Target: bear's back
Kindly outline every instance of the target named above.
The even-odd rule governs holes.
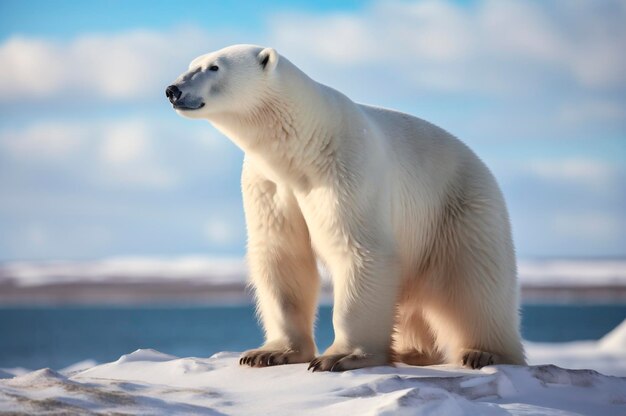
[[[474,163],[476,156],[467,146],[445,130],[431,123],[417,117],[397,111],[360,104],[359,106],[368,119],[375,124],[377,128],[382,134],[390,155],[394,158],[393,163],[400,165],[407,165],[419,166],[418,172],[430,177],[435,176],[441,179],[454,172],[460,163],[471,161],[470,165]]]

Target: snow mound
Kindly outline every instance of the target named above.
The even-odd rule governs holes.
[[[178,358],[152,350],[139,350],[115,361],[75,373],[67,377],[48,369],[40,370],[12,379],[0,380],[0,410],[10,412],[107,413],[155,414],[306,415],[332,414],[337,415],[487,415],[570,414],[599,415],[626,414],[626,378],[609,377],[592,370],[569,370],[550,365],[525,367],[511,366],[491,366],[478,371],[445,366],[413,367],[404,365],[377,367],[340,373],[311,373],[306,371],[306,363],[258,369],[238,366],[238,353],[220,353],[208,358]]]
[[[76,363],[62,369],[58,372],[67,376],[77,372],[86,370],[95,366],[98,364],[95,360],[88,359]]]
[[[179,358],[172,355],[162,353],[153,349],[139,349],[129,354],[123,355],[117,360],[117,363],[124,363],[140,361],[150,361],[155,362],[168,361],[173,360]]]
[[[32,371],[32,369],[28,369],[21,367],[15,367],[11,368],[0,368],[0,379],[5,378],[11,378],[16,376],[20,376],[28,373]]]
[[[69,381],[66,377],[55,371],[48,368],[37,370],[23,375],[17,376],[7,381],[8,384],[15,387],[24,386],[31,386],[39,388]]]
[[[599,348],[603,350],[608,351],[622,352],[626,351],[626,318],[624,321],[610,332],[603,337],[599,342]]]
[[[565,368],[578,369],[591,368],[607,375],[626,376],[626,319],[621,324],[598,341],[580,341],[561,343],[543,343],[525,342],[525,347],[530,364],[555,364]]]

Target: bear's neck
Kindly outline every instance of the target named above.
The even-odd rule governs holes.
[[[237,114],[223,114],[211,121],[215,126],[238,145],[246,154],[247,158],[261,167],[263,171],[268,173],[268,179],[278,180],[296,186],[312,187],[316,182],[323,182],[331,175],[334,164],[337,144],[334,139],[337,129],[339,115],[335,109],[331,97],[321,91],[321,86],[293,67],[296,72],[280,78],[285,84],[277,85],[275,90],[269,92],[260,105],[245,115]]]

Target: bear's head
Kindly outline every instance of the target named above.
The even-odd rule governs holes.
[[[166,88],[166,95],[178,114],[190,118],[202,118],[209,119],[214,115],[226,113],[241,113],[255,107],[262,98],[272,74],[278,64],[279,56],[274,49],[250,45],[235,45],[198,57],[191,62],[189,69],[175,80],[173,84]]]

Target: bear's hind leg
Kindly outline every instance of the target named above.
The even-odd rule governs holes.
[[[486,365],[499,364],[525,364],[524,352],[519,333],[519,319],[517,307],[517,296],[514,276],[498,276],[497,279],[510,279],[507,281],[495,283],[489,270],[482,270],[482,274],[472,274],[472,266],[468,263],[464,269],[449,270],[449,273],[455,273],[447,283],[441,287],[442,293],[432,298],[425,310],[425,317],[433,328],[436,335],[436,342],[440,350],[446,353],[446,362],[472,368],[481,368]]]
[[[525,361],[519,328],[518,294],[515,257],[506,207],[493,177],[487,173],[464,176],[458,187],[451,192],[442,210],[432,251],[428,260],[429,269],[426,277],[428,294],[424,294],[424,316],[431,326],[435,335],[438,349],[445,352],[447,362],[472,368],[479,368],[490,363],[523,365]]]
[[[472,349],[466,349],[461,352],[462,362],[463,366],[468,367],[474,369],[479,369],[485,366],[499,364],[503,361],[501,357],[496,354],[488,352]]]
[[[400,362],[410,365],[423,366],[441,364],[444,362],[444,356],[436,349],[435,338],[433,333],[429,325],[423,317],[421,308],[417,305],[419,301],[408,296],[400,300],[394,332],[392,348],[394,360]],[[405,293],[412,288],[404,288],[402,292]]]

